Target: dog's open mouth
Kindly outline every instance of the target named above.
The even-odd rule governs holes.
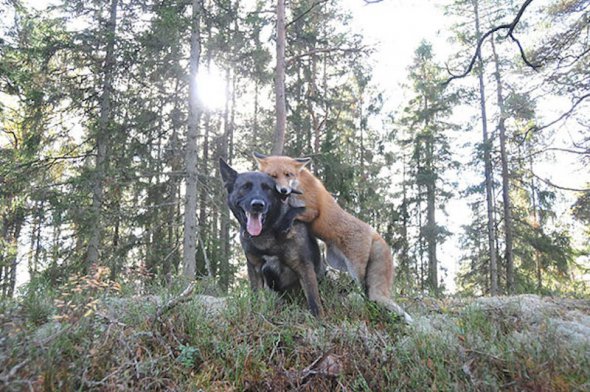
[[[250,212],[245,212],[247,219],[247,229],[248,233],[252,236],[257,236],[261,233],[264,220],[264,215],[260,213]]]

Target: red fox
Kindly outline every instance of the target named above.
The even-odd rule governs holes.
[[[393,260],[390,249],[386,242],[371,226],[348,213],[342,209],[320,181],[305,168],[312,158],[292,158],[285,156],[267,156],[254,152],[260,171],[268,174],[275,179],[277,191],[286,196],[294,190],[301,194],[297,196],[305,206],[305,212],[298,216],[298,220],[309,223],[312,233],[327,244],[327,262],[334,268],[347,271],[364,289],[370,300],[377,302],[404,318],[405,322],[412,323],[412,318],[398,305],[390,297],[394,274]]]

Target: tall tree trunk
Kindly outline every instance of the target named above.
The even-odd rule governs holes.
[[[163,273],[166,279],[170,280],[172,271],[177,272],[179,261],[180,259],[178,250],[179,246],[178,226],[178,212],[179,206],[178,197],[181,179],[179,174],[182,170],[182,144],[179,139],[179,132],[182,126],[181,112],[180,109],[181,104],[180,99],[180,80],[177,79],[175,84],[174,105],[171,114],[171,118],[172,134],[168,146],[170,152],[169,165],[173,174],[169,179],[167,217],[167,237],[169,246],[167,260],[165,260],[163,267]]]
[[[197,220],[197,192],[198,172],[197,168],[198,154],[197,147],[198,127],[200,116],[200,107],[197,94],[197,77],[201,52],[200,33],[200,19],[202,11],[202,5],[201,0],[193,0],[192,5],[192,20],[191,39],[189,85],[189,108],[185,155],[186,195],[184,215],[183,265],[183,275],[189,279],[194,279],[196,270]]]
[[[102,94],[100,102],[100,114],[98,122],[98,128],[96,132],[96,147],[97,151],[95,165],[94,181],[92,192],[92,226],[89,243],[87,248],[85,269],[98,262],[103,227],[102,210],[104,190],[104,179],[106,174],[108,159],[108,150],[111,133],[110,129],[112,117],[111,107],[112,91],[112,85],[114,76],[115,58],[114,52],[116,36],[118,0],[111,0],[110,7],[109,21],[107,25],[107,41],[105,53],[105,59],[103,67],[103,79]]]
[[[418,257],[420,268],[420,290],[424,292],[426,277],[426,267],[424,257],[425,252],[424,245],[424,239],[423,226],[424,228],[422,213],[422,204],[423,200],[422,191],[422,185],[417,184],[416,189],[416,203],[417,213],[416,215],[418,231],[418,243],[417,245]],[[417,173],[422,172],[422,156],[419,154],[422,148],[420,140],[417,142],[416,151],[417,157],[416,159]]]
[[[481,50],[478,54],[478,66],[476,70],[478,76],[480,99],[480,106],[482,122],[483,146],[486,201],[487,219],[487,231],[489,258],[490,286],[490,294],[493,296],[498,295],[498,277],[497,254],[495,244],[495,226],[493,196],[493,176],[491,156],[492,143],[488,136],[486,102],[484,76],[484,67],[482,59]],[[481,37],[479,15],[479,0],[473,0],[474,8],[477,40]]]
[[[408,202],[407,191],[407,168],[406,155],[404,151],[402,151],[402,195],[401,218],[402,222],[401,233],[402,240],[400,256],[400,265],[399,267],[401,276],[405,276],[406,283],[410,284],[411,281],[410,276],[410,252],[408,232],[409,222]],[[417,274],[417,267],[416,269],[416,276]]]
[[[226,208],[221,214],[220,229],[221,254],[220,256],[218,273],[219,277],[219,286],[225,291],[229,286],[230,242],[229,234],[230,224],[230,217]],[[221,154],[226,162],[231,162],[230,147],[232,130],[233,126],[230,111],[232,109],[230,103],[230,85],[232,76],[228,68],[226,71],[226,99],[223,116],[224,126],[224,133],[221,146]]]
[[[497,102],[500,113],[500,117],[498,125],[500,144],[501,163],[502,173],[502,186],[503,208],[505,232],[505,249],[506,277],[507,293],[511,295],[514,291],[514,272],[513,249],[513,228],[511,207],[510,192],[508,161],[506,142],[506,130],[505,125],[506,115],[502,88],[503,88],[500,69],[499,59],[495,47],[493,35],[491,41],[495,67],[495,76],[497,87]]]
[[[16,280],[18,261],[18,241],[25,218],[25,212],[23,207],[19,206],[15,206],[5,213],[2,220],[2,231],[0,239],[3,243],[0,249],[0,288],[2,297],[12,297],[14,293],[16,285]],[[12,203],[13,197],[11,194],[6,200],[9,207]]]
[[[260,82],[255,78],[254,102],[253,124],[252,135],[252,139],[254,148],[253,151],[260,151],[258,140],[259,136],[259,122],[258,118],[259,106],[259,96]],[[252,160],[254,168],[256,166],[255,160]]]
[[[39,263],[41,252],[41,234],[44,218],[44,208],[45,198],[36,201],[35,206],[35,216],[32,223],[30,244],[31,248],[30,249],[29,266],[28,268],[30,277],[32,278],[39,272]]]
[[[531,222],[536,235],[538,236],[543,234],[543,224],[541,212],[537,200],[537,189],[534,176],[531,175],[531,182],[530,187],[532,207],[531,216]],[[537,291],[540,294],[542,290],[542,270],[541,255],[539,250],[536,247],[533,252],[533,257],[536,269]],[[529,169],[532,174],[533,172],[533,156],[529,150],[528,152],[529,158]]]
[[[276,126],[273,143],[272,152],[273,155],[282,155],[285,141],[286,123],[286,107],[285,84],[286,63],[285,58],[286,34],[286,21],[285,0],[277,0],[277,8],[276,15],[277,19],[276,26],[276,65],[275,72]]]
[[[199,235],[197,239],[201,244],[201,257],[195,258],[198,260],[197,273],[202,275],[206,274],[210,277],[213,277],[211,269],[207,267],[208,256],[203,242],[212,234],[208,225],[208,218],[211,219],[207,210],[207,197],[210,195],[209,190],[211,186],[209,179],[210,142],[211,128],[211,114],[209,110],[205,110],[203,124],[204,136],[202,140],[203,146],[202,159],[200,163],[201,182],[201,186],[199,194]],[[205,59],[205,65],[208,73],[210,74],[212,57],[212,51],[208,50]],[[207,39],[211,38],[211,25],[207,22],[206,27]]]
[[[361,181],[366,181],[365,165],[364,140],[364,122],[363,115],[364,117],[363,106],[364,102],[363,89],[359,91],[358,107],[359,117],[359,148],[360,152],[359,161],[360,175]],[[361,187],[359,190],[359,210],[361,218],[368,222],[368,213],[365,204],[366,200],[365,193],[365,187]]]
[[[437,227],[435,213],[436,191],[434,178],[432,178],[426,183],[427,220],[426,224],[427,230],[427,235],[426,239],[427,243],[428,261],[428,278],[430,287],[434,296],[439,296],[438,279],[437,244]],[[434,176],[432,164],[432,157],[433,151],[432,142],[431,138],[426,144],[426,153],[428,154],[426,158],[426,165],[429,176],[435,177]]]
[[[115,219],[113,235],[112,244],[113,249],[112,254],[113,254],[111,264],[110,278],[114,281],[117,277],[122,265],[122,260],[120,249],[120,239],[121,207],[120,198],[117,198],[115,202]]]
[[[16,281],[18,262],[18,240],[20,236],[21,230],[25,220],[25,213],[24,208],[18,206],[14,214],[14,221],[12,227],[12,232],[11,241],[10,245],[13,250],[12,252],[9,252],[9,256],[7,265],[11,266],[10,267],[9,276],[9,283],[7,297],[13,297],[15,291],[16,285]]]

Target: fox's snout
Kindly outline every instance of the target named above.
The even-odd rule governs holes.
[[[291,189],[290,187],[280,186],[282,185],[277,185],[276,188],[278,192],[282,195],[288,195],[291,193]]]

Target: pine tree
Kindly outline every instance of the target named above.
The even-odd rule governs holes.
[[[437,247],[448,234],[446,229],[437,222],[436,213],[446,202],[450,196],[443,179],[443,173],[455,165],[453,160],[446,131],[455,127],[445,121],[451,112],[453,103],[456,99],[454,95],[443,89],[441,68],[435,64],[431,45],[424,41],[416,50],[414,63],[409,70],[414,96],[404,109],[404,114],[401,120],[401,126],[407,128],[410,140],[402,141],[402,147],[411,148],[409,163],[408,184],[412,189],[411,203],[415,212],[417,236],[414,246],[419,264],[419,283],[421,288],[427,287],[433,295],[440,295],[439,287]]]

